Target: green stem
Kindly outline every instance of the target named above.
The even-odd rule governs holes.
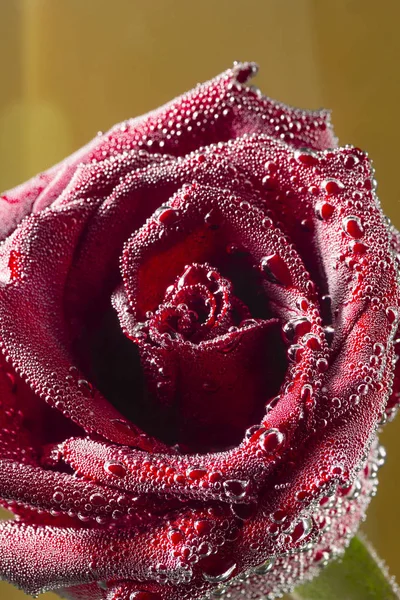
[[[392,577],[391,579],[384,564],[377,556],[370,544],[363,537],[359,536],[353,539],[342,558],[328,565],[317,578],[308,583],[298,587],[292,594],[293,600],[400,600],[399,588]]]

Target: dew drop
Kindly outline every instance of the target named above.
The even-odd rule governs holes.
[[[266,402],[265,407],[266,412],[270,412],[278,403],[280,399],[280,396],[275,396],[275,397],[271,399]]]
[[[301,164],[308,166],[312,166],[318,164],[318,157],[315,152],[308,148],[300,148],[296,150],[294,155],[296,160]]]
[[[323,328],[326,340],[329,345],[332,343],[334,337],[335,331],[334,327],[330,325],[328,325]]]
[[[304,353],[304,349],[301,345],[297,344],[294,344],[289,347],[287,354],[289,360],[294,362],[297,363],[301,361],[302,356]]]
[[[235,504],[231,505],[231,510],[233,514],[237,517],[242,520],[247,520],[251,518],[255,515],[258,506],[254,503],[252,504]]]
[[[398,313],[397,308],[393,307],[388,307],[386,310],[386,315],[388,320],[391,324],[398,320]]]
[[[260,263],[260,267],[267,280],[273,283],[285,286],[289,286],[291,283],[291,277],[290,272],[284,260],[277,254],[274,254],[263,257]]]
[[[209,534],[211,531],[213,526],[211,522],[207,520],[203,519],[199,520],[194,523],[194,527],[196,532],[200,536]]]
[[[317,360],[316,365],[317,368],[320,373],[326,372],[329,366],[327,359],[323,358],[321,358]]]
[[[91,495],[89,499],[92,505],[93,504],[95,506],[100,506],[104,504],[105,504],[105,499],[103,495],[99,493],[95,493]]]
[[[359,395],[367,395],[369,390],[369,386],[367,384],[363,383],[358,386],[357,391]]]
[[[268,573],[273,567],[276,559],[274,558],[270,558],[265,561],[254,568],[254,573],[258,575],[264,575]]]
[[[231,578],[236,568],[236,563],[230,563],[225,560],[223,561],[218,561],[214,565],[211,563],[209,568],[203,572],[203,577],[207,582],[212,583],[221,583],[226,581]]]
[[[186,474],[186,475],[190,480],[195,481],[199,480],[207,474],[207,470],[197,467],[192,467],[187,469]]]
[[[276,189],[277,185],[277,181],[275,177],[270,175],[268,175],[262,178],[262,184],[265,190],[270,191]]]
[[[325,190],[327,194],[332,195],[340,193],[344,188],[345,187],[342,182],[336,179],[326,179],[322,184],[323,189]]]
[[[373,351],[376,356],[379,356],[385,353],[385,347],[382,343],[376,342],[373,347]]]
[[[355,166],[359,163],[359,159],[356,155],[352,154],[348,154],[344,160],[344,166],[349,169],[353,168]]]
[[[170,225],[176,222],[178,218],[177,211],[169,206],[165,205],[159,208],[156,212],[156,217],[158,221],[164,225]]]
[[[352,241],[350,244],[350,250],[355,254],[362,255],[367,251],[368,247],[367,245],[360,242]]]
[[[184,540],[184,537],[181,531],[177,529],[173,529],[175,530],[171,530],[168,534],[169,539],[173,545],[177,545],[178,544]]]
[[[293,542],[297,543],[303,540],[311,533],[313,526],[312,520],[308,518],[303,518],[300,522],[296,524],[292,531],[291,536]]]
[[[272,428],[262,433],[258,441],[259,445],[264,452],[268,454],[272,454],[277,451],[281,449],[284,443],[285,439],[285,435],[276,428]]]
[[[53,495],[53,500],[54,502],[59,503],[63,502],[64,498],[64,494],[60,491],[55,491]]]
[[[315,208],[315,211],[317,216],[320,220],[327,221],[333,214],[335,209],[333,205],[328,202],[324,201],[322,202],[318,202]]]
[[[305,317],[301,317],[288,321],[283,327],[283,332],[286,338],[289,342],[294,340],[308,333],[311,329],[311,324],[309,320]]]
[[[249,480],[228,480],[223,483],[223,488],[225,493],[227,497],[233,500],[241,500],[247,495],[249,486]]]
[[[127,473],[126,468],[122,463],[113,461],[106,461],[104,465],[104,469],[107,473],[116,477],[121,478],[125,477],[126,473]]]
[[[361,238],[364,234],[364,230],[360,219],[356,216],[348,216],[343,219],[342,223],[343,229],[347,235],[353,238],[357,239]]]

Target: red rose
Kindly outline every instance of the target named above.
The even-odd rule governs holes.
[[[243,590],[273,598],[316,573],[321,565],[342,552],[363,517],[383,458],[374,436],[379,423],[395,409],[398,392],[392,391],[399,298],[395,252],[398,238],[385,221],[375,195],[373,173],[366,155],[355,147],[337,148],[327,112],[303,112],[269,100],[245,83],[256,67],[243,63],[149,115],[116,126],[71,157],[1,198],[0,335],[2,348],[1,371],[0,498],[16,517],[0,528],[0,575],[32,594],[51,589],[73,600],[195,600],[205,596],[220,597],[228,585],[231,599],[243,598]]]

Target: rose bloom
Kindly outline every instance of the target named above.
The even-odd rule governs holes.
[[[71,600],[194,600],[202,598],[275,598],[318,573],[320,568],[343,552],[364,516],[385,454],[376,441],[376,429],[394,414],[399,392],[394,384],[399,297],[397,257],[398,236],[383,215],[374,190],[374,175],[366,154],[350,145],[339,149],[326,111],[305,112],[273,101],[245,83],[257,68],[244,62],[150,114],[115,126],[65,161],[0,197],[0,252],[1,426],[0,503],[15,515],[0,528],[0,576],[33,595],[50,589]]]

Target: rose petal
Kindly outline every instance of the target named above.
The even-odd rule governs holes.
[[[136,148],[143,148],[157,152],[161,151],[181,156],[199,147],[240,136],[246,133],[260,132],[280,137],[294,145],[318,148],[328,148],[336,145],[329,118],[329,113],[325,111],[304,111],[286,106],[263,96],[244,85],[248,78],[256,72],[256,66],[252,63],[239,63],[231,69],[173,101],[167,105],[139,119],[133,119],[113,128],[107,133],[98,137],[66,160],[22,185],[5,193],[0,199],[0,215],[2,224],[0,239],[4,239],[31,210],[40,210],[49,205],[63,192],[79,164],[102,160]],[[212,107],[212,111],[207,111],[207,106]]]
[[[63,297],[65,281],[69,271],[76,245],[87,220],[96,208],[95,203],[87,204],[72,204],[63,209],[50,210],[26,220],[12,237],[8,238],[2,250],[0,309],[0,332],[3,352],[36,393],[87,431],[99,433],[118,442],[132,443],[147,448],[162,448],[134,427],[122,429],[120,425],[122,417],[90,384],[74,365],[74,359],[71,353],[63,307]],[[11,256],[18,256],[18,261],[10,263]],[[47,254],[46,261],[41,260],[45,248]],[[57,271],[56,280],[50,275]],[[56,392],[53,386],[58,386],[60,392]]]
[[[78,479],[68,474],[45,470],[41,468],[17,463],[10,460],[0,460],[0,492],[2,499],[28,505],[44,511],[54,511],[57,515],[63,513],[72,516],[79,515],[83,523],[101,516],[101,524],[112,517],[106,507],[113,507],[120,518],[128,513],[128,509],[135,504],[134,500],[112,489],[99,486]]]

